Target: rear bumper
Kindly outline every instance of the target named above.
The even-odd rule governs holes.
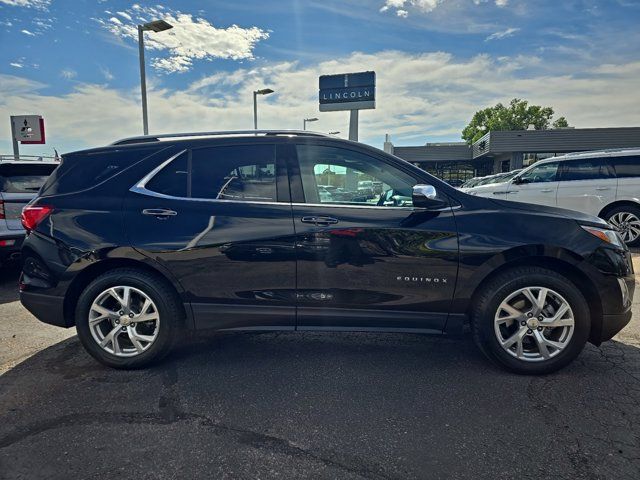
[[[23,306],[39,320],[45,323],[66,328],[73,326],[73,324],[68,322],[64,316],[64,297],[60,297],[25,291],[20,291],[20,300]]]
[[[22,244],[24,240],[24,233],[16,235],[15,234],[7,235],[0,235],[0,263],[12,257],[19,257]]]

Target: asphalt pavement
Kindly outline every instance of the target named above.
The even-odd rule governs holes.
[[[182,343],[162,364],[148,370],[116,371],[101,366],[84,353],[73,331],[41,325],[18,304],[15,289],[16,271],[0,271],[0,460],[0,478],[162,478],[262,479],[327,478],[332,479],[505,478],[640,479],[640,298],[636,298],[634,322],[613,340],[598,348],[589,345],[577,361],[559,373],[542,377],[525,377],[506,373],[487,362],[468,339],[448,339],[409,334],[333,333],[246,333],[204,334]]]

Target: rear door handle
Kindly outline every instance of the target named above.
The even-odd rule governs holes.
[[[165,219],[172,216],[176,216],[177,212],[173,210],[167,209],[145,209],[141,211],[145,215],[154,216],[160,219]]]
[[[337,219],[331,217],[317,216],[308,216],[306,217],[302,217],[301,221],[304,223],[310,223],[319,226],[324,226],[338,223]]]
[[[555,191],[552,189],[541,189],[540,191],[544,193],[549,193]]]
[[[596,187],[597,192],[598,191],[602,191],[609,190],[612,188],[610,187]]]

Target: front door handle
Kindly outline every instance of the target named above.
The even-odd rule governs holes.
[[[550,193],[554,191],[553,189],[541,189],[540,191],[543,193]]]
[[[337,219],[331,217],[319,216],[308,216],[306,217],[302,217],[301,221],[304,223],[310,223],[319,226],[325,226],[338,223]]]
[[[609,190],[612,188],[610,187],[596,187],[596,191],[602,191]]]
[[[172,216],[176,216],[177,212],[173,210],[167,209],[144,209],[143,211],[142,209],[142,214],[151,216],[155,216],[157,218],[161,219],[165,219]]]

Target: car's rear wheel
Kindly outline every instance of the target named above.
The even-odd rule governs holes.
[[[522,267],[504,272],[489,282],[477,296],[473,311],[473,323],[474,339],[482,351],[490,358],[506,369],[523,374],[543,374],[552,372],[564,367],[579,355],[588,339],[590,328],[590,314],[585,298],[570,280],[554,271],[537,267]]]
[[[103,364],[116,368],[136,368],[146,366],[162,358],[168,352],[180,329],[182,315],[179,303],[175,293],[163,279],[144,271],[133,269],[117,269],[99,276],[85,288],[78,301],[76,312],[76,328],[82,344],[91,355]]]
[[[609,211],[605,216],[607,221],[619,231],[624,241],[628,246],[633,247],[640,245],[640,208],[630,205],[617,207]]]

